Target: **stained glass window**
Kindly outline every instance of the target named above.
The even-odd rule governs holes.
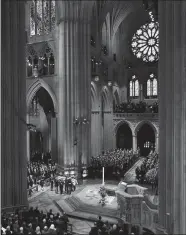
[[[29,77],[33,76],[35,77],[49,75],[53,75],[55,72],[55,58],[52,50],[47,43],[46,43],[40,52],[36,53],[32,47],[30,48],[29,46],[28,51],[28,55],[26,59],[27,65],[27,76]]]
[[[133,91],[136,93],[134,93],[136,97],[139,96],[139,81],[137,79],[135,82],[135,87],[134,85],[135,90]]]
[[[133,75],[131,81],[129,83],[129,96],[133,98],[135,98],[139,97],[139,82],[135,75]]]
[[[153,80],[153,96],[157,96],[157,79],[155,77]]]
[[[30,7],[30,36],[45,34],[49,33],[51,31],[55,28],[55,2],[54,0],[48,1],[50,0],[32,0]]]
[[[133,52],[136,57],[143,60],[145,62],[151,62],[158,61],[159,57],[159,26],[158,22],[151,22],[144,25],[139,29],[137,31],[134,35],[132,39],[132,44],[131,42],[132,50]]]
[[[29,111],[29,115],[32,116],[39,116],[39,106],[38,99],[35,95],[34,98],[33,97],[31,104],[30,102]]]
[[[147,97],[156,97],[158,94],[158,85],[157,80],[154,74],[150,74],[150,77],[147,81]]]
[[[30,8],[30,34],[31,36],[35,35],[35,1],[32,1]]]
[[[134,82],[130,81],[130,95],[132,98],[133,94],[133,83]]]

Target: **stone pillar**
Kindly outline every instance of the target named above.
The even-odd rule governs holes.
[[[91,118],[91,156],[96,156],[100,154],[101,152],[101,130],[100,126],[101,128],[100,115],[100,111],[92,111]]]
[[[51,151],[52,159],[57,162],[58,161],[57,156],[57,118],[55,117],[56,118],[51,118]]]
[[[27,161],[30,161],[30,131],[31,130],[27,129],[27,134],[26,132],[27,138],[26,137],[27,143],[27,148],[26,146],[27,150]],[[29,124],[30,122],[30,118],[28,113],[26,116],[26,123]]]
[[[159,150],[159,135],[157,133],[156,136],[155,146],[155,150],[158,154]]]
[[[144,99],[143,86],[143,84],[141,84],[139,85],[140,93],[140,101],[143,101]]]
[[[59,102],[60,104],[59,109],[58,142],[59,149],[58,150],[58,163],[65,168],[79,166],[82,164],[88,164],[91,152],[90,144],[91,134],[90,128],[91,116],[91,91],[90,56],[90,26],[87,14],[82,14],[84,2],[74,1],[73,3],[70,1],[61,1],[64,3],[60,3],[63,8],[57,29],[58,31],[58,47],[59,55],[58,53],[59,66],[58,70],[59,78]],[[76,117],[78,120],[78,124],[74,124]],[[77,138],[77,144],[75,144],[75,138]]]
[[[104,114],[104,126],[103,135],[104,151],[106,151],[112,149],[113,149],[113,136],[112,138],[113,132],[113,115],[111,111],[105,111]]]
[[[186,72],[186,8],[186,1],[159,1],[159,13],[160,35],[160,42],[159,79],[159,102],[160,106],[159,111],[159,122],[160,126],[159,131],[159,147],[160,163],[159,186],[159,219],[160,227],[166,228],[169,234],[186,234],[186,151]],[[169,223],[166,223],[167,218],[166,214],[169,214]]]
[[[133,152],[136,152],[137,150],[137,136],[135,135],[133,135]]]
[[[25,1],[16,1],[4,0],[1,2],[2,12],[2,18],[3,20],[1,25],[2,35],[2,46],[1,50],[2,54],[1,71],[1,107],[2,111],[1,118],[1,191],[1,209],[9,209],[28,205],[27,194],[27,172],[26,143],[26,86],[25,53],[26,40],[25,33]]]
[[[49,117],[48,120],[48,151],[51,152],[52,142],[52,138],[51,133],[52,135],[51,130],[51,121],[52,117]]]

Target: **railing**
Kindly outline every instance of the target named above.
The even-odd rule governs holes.
[[[158,113],[113,113],[114,120],[115,119],[125,118],[128,119],[158,119]]]

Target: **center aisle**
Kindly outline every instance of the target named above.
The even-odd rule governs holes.
[[[135,183],[136,178],[136,174],[135,172],[136,168],[141,166],[144,159],[145,158],[141,157],[140,158],[133,166],[133,167],[128,170],[124,176],[124,181],[127,183]]]

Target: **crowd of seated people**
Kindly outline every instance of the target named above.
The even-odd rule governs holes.
[[[107,222],[103,222],[101,216],[99,216],[97,221],[95,222],[93,227],[91,229],[89,233],[89,235],[128,235],[129,231],[126,225],[122,224],[116,224],[112,225]],[[138,234],[138,233],[135,228],[132,229],[135,229],[135,233],[130,233],[131,234]]]
[[[129,102],[125,102],[115,106],[114,111],[116,113],[158,113],[158,102],[154,102],[153,104],[149,105],[148,103],[140,101],[139,103],[135,103],[130,101]]]
[[[106,151],[101,155],[94,157],[91,158],[91,165],[88,169],[88,173],[89,177],[94,178],[95,176],[100,177],[101,177],[102,167],[106,168],[105,169],[105,178],[109,178],[109,177],[118,179],[123,177],[127,170],[129,170],[131,166],[135,163],[139,156],[139,148],[134,154],[132,149],[130,150],[115,149],[115,150]]]
[[[37,208],[33,209],[32,206],[29,210],[25,209],[22,211],[18,210],[14,213],[10,214],[6,213],[2,213],[1,216],[1,234],[5,234],[10,235],[8,234],[17,235],[22,235],[20,234],[29,235],[46,234],[50,235],[55,234],[53,235],[58,235],[71,234],[71,230],[69,234],[68,232],[67,234],[67,228],[69,221],[68,217],[65,213],[59,214],[61,213],[54,214],[51,209],[47,214]]]

